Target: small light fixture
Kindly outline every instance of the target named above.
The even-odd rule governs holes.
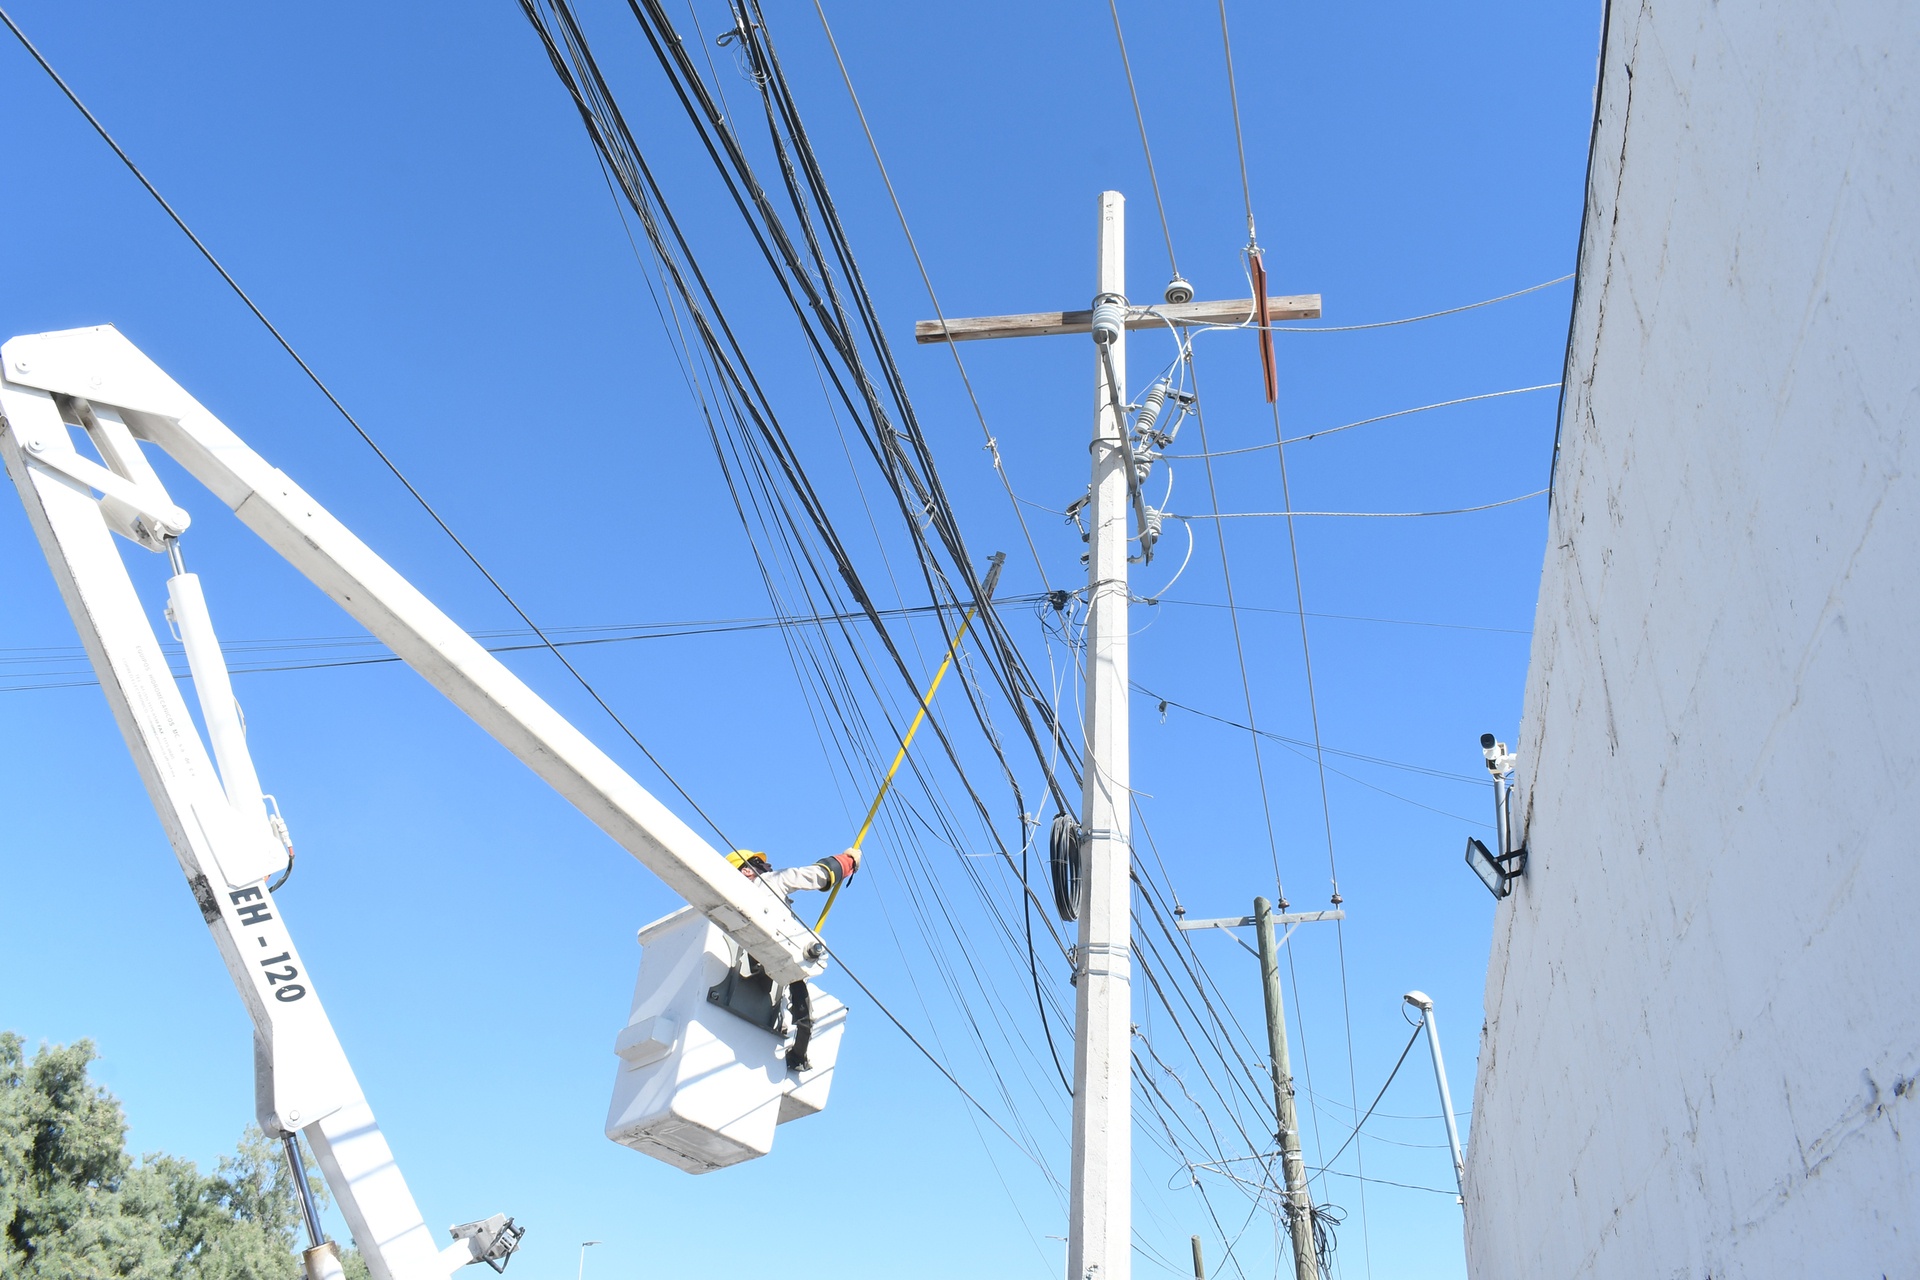
[[[1524,873],[1527,856],[1525,848],[1496,857],[1478,838],[1468,837],[1465,860],[1497,900],[1510,895],[1512,882]]]

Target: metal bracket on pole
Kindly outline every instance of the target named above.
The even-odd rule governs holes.
[[[1218,929],[1251,953],[1258,956],[1258,951],[1230,931],[1235,928],[1256,925],[1255,917],[1179,921],[1177,927],[1184,931]],[[1270,917],[1274,922],[1287,924],[1287,929],[1275,946],[1284,946],[1300,924],[1326,920],[1342,920],[1346,916],[1343,910],[1279,914]]]
[[[1256,917],[1245,917],[1179,921],[1177,927],[1182,930],[1194,930],[1210,928],[1227,929],[1256,926]],[[1314,912],[1273,914],[1270,919],[1276,924],[1295,924],[1329,920],[1343,920],[1346,914],[1342,909]]]

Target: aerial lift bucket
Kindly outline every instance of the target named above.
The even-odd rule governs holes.
[[[704,1173],[768,1154],[777,1125],[821,1111],[826,1104],[847,1012],[845,1005],[809,982],[812,1032],[803,1069],[789,1069],[786,1058],[794,1043],[795,1017],[780,988],[751,962],[718,926],[690,906],[645,927],[637,934],[643,952],[628,1023],[613,1046],[619,1059],[605,1132],[610,1139],[690,1173]]]

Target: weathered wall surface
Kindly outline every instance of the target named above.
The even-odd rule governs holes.
[[[1920,3],[1614,2],[1608,22],[1553,508],[1519,750],[1532,867],[1496,916],[1469,1156],[1468,1258],[1475,1280],[1920,1275],[1920,797],[1915,794],[1920,705],[1920,497],[1913,472],[1920,379]]]

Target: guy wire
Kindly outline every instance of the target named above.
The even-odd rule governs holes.
[[[1242,131],[1228,28],[1225,0],[1219,0],[1219,11],[1236,142],[1245,205],[1249,245],[1256,243],[1255,224],[1246,164]]]
[[[1113,22],[1141,138],[1147,166],[1166,245],[1173,279],[1180,278],[1172,241],[1143,117],[1117,10],[1117,0],[1109,0]]]

